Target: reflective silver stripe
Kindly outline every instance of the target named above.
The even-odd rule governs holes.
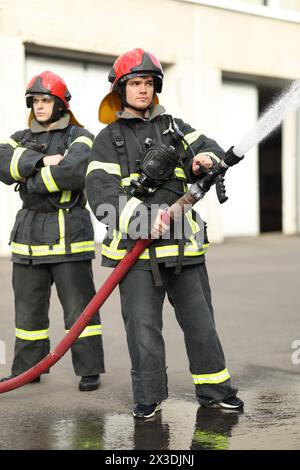
[[[32,341],[37,340],[47,339],[49,336],[49,329],[40,330],[36,330],[30,331],[16,328],[15,330],[16,334],[16,337],[20,339]]]
[[[15,181],[20,181],[22,180],[22,176],[19,173],[18,165],[19,161],[20,158],[24,151],[28,150],[27,149],[22,147],[18,147],[14,150],[10,166],[10,173],[12,177]]]
[[[91,325],[86,327],[79,336],[79,338],[89,337],[91,336],[102,335],[102,325],[100,324],[96,325]],[[65,330],[66,333],[71,330]]]
[[[209,384],[215,384],[223,382],[229,379],[230,375],[227,369],[225,369],[217,373],[209,374],[192,374],[192,379],[193,377],[194,384],[202,384],[206,383]]]
[[[60,191],[53,178],[51,171],[51,166],[46,166],[41,169],[41,176],[45,185],[47,189],[50,193]]]
[[[120,229],[123,233],[127,233],[130,219],[132,217],[133,213],[137,207],[141,204],[142,204],[142,201],[134,197],[132,197],[126,204],[122,211],[120,215],[119,221],[119,225]]]
[[[89,148],[92,148],[93,142],[89,137],[84,136],[80,136],[74,140],[70,145],[69,148],[76,143],[82,143],[86,144]]]
[[[70,190],[64,190],[63,192],[62,190],[61,200],[60,198],[60,203],[62,203],[69,202],[71,199],[71,195],[72,191]]]
[[[92,171],[99,170],[103,170],[108,173],[116,175],[121,176],[121,169],[119,164],[107,163],[95,161],[91,161],[88,166],[86,175],[87,175]]]

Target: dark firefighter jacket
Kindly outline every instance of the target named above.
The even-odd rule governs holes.
[[[108,231],[102,245],[102,265],[107,266],[114,266],[125,256],[126,252],[135,242],[131,228],[137,226],[138,218],[148,223],[148,219],[140,218],[142,206],[147,206],[149,212],[151,204],[165,204],[169,206],[177,200],[187,189],[187,184],[196,180],[191,170],[191,166],[193,155],[203,152],[209,155],[217,161],[224,155],[224,151],[214,142],[179,119],[175,119],[176,124],[184,136],[184,140],[175,138],[170,126],[170,116],[163,114],[165,110],[162,106],[156,105],[148,119],[137,118],[129,113],[123,112],[118,114],[118,121],[125,143],[127,158],[129,162],[129,176],[123,177],[116,143],[112,136],[111,128],[112,124],[103,129],[96,138],[92,148],[87,172],[86,189],[89,203],[96,217],[109,225],[113,225]],[[136,266],[142,268],[149,269],[153,252],[157,262],[165,262],[167,266],[176,266],[180,253],[180,244],[183,264],[200,263],[204,261],[204,254],[208,245],[206,234],[205,225],[198,214],[193,210],[189,210],[185,216],[185,227],[182,231],[184,237],[177,236],[172,228],[169,240],[165,237],[152,243],[150,247],[141,254]],[[177,165],[174,174],[167,183],[158,188],[152,195],[144,197],[136,197],[126,193],[132,179],[136,179],[140,175],[137,161],[142,160],[146,141],[151,138],[153,143],[159,142],[168,145],[173,145],[181,156],[182,163]],[[111,218],[104,219],[112,206],[116,214],[116,221]],[[150,230],[148,225],[148,232],[141,238],[146,238]]]
[[[86,130],[80,127],[69,125],[69,114],[54,123],[52,129],[46,132],[40,124],[33,119],[30,128],[14,133],[6,142],[0,142],[0,180],[9,185],[16,183],[23,204],[17,215],[10,239],[13,261],[27,265],[30,261],[34,264],[82,260],[94,258],[94,242],[93,229],[89,212],[85,207],[86,201],[83,193],[88,159],[93,140],[93,136]],[[44,166],[42,160],[45,155],[63,154],[64,158],[58,165]]]

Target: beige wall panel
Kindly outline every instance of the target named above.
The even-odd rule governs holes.
[[[139,46],[153,50],[163,62],[196,61],[207,63],[225,70],[276,77],[300,78],[300,26],[296,23],[214,8],[172,0],[112,0],[108,2],[104,0],[43,0],[1,0],[0,5],[0,35],[18,35],[22,40],[42,45],[96,53],[117,55],[131,48]]]

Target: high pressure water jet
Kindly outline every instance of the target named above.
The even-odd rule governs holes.
[[[300,80],[296,80],[272,103],[268,106],[252,129],[234,146],[233,151],[236,155],[240,157],[247,153],[251,148],[263,140],[279,126],[289,113],[297,109],[300,105]]]

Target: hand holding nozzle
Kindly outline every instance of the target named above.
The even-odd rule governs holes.
[[[232,146],[225,154],[223,159],[216,165],[213,166],[209,171],[201,180],[194,184],[190,187],[190,191],[193,197],[194,197],[198,200],[202,199],[206,193],[214,183],[217,183],[217,192],[220,203],[226,202],[227,198],[225,191],[224,180],[223,178],[228,168],[240,162],[244,158],[236,155],[233,151],[234,147]]]

